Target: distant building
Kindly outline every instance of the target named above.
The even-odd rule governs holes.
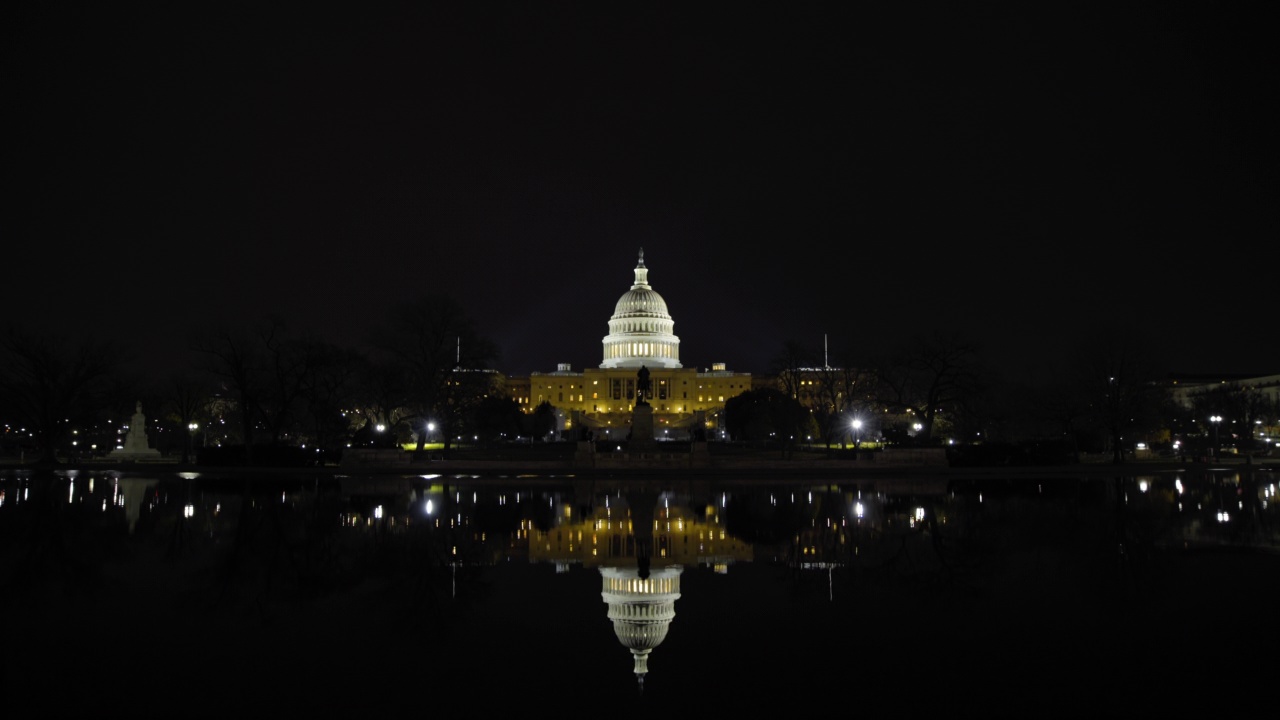
[[[1272,403],[1280,403],[1280,375],[1255,376],[1251,375],[1176,375],[1171,380],[1171,389],[1174,400],[1186,408],[1192,408],[1194,396],[1219,387],[1228,386],[1255,391]]]
[[[686,439],[698,433],[709,436],[720,428],[725,401],[752,388],[752,375],[728,371],[724,363],[716,363],[702,371],[682,366],[679,357],[679,338],[674,333],[674,321],[662,296],[650,286],[641,248],[632,286],[620,297],[608,322],[608,333],[603,339],[603,358],[599,367],[573,371],[569,363],[560,363],[554,372],[507,377],[504,386],[507,396],[517,401],[527,413],[547,401],[557,410],[559,428],[570,440],[590,434],[596,439],[626,439],[636,400],[638,370],[644,366],[649,372],[655,439]]]
[[[1280,375],[1178,375],[1171,378],[1171,393],[1174,401],[1189,410],[1194,409],[1196,397],[1223,390],[1231,394],[1244,392],[1274,407],[1280,404]],[[1262,441],[1280,452],[1280,425],[1268,424],[1266,412],[1255,416],[1228,418],[1227,436],[1234,434]],[[1230,427],[1238,420],[1251,421],[1250,426],[1242,430],[1240,426]],[[1208,419],[1200,416],[1195,421],[1203,426]]]

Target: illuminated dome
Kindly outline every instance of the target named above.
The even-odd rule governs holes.
[[[642,366],[661,368],[680,368],[679,355],[679,338],[672,333],[674,324],[664,299],[649,285],[641,247],[632,287],[617,301],[614,313],[609,322],[609,333],[603,340],[603,361],[600,368],[638,368]]]
[[[629,649],[633,657],[633,671],[641,688],[648,670],[647,663],[650,654],[667,636],[670,624],[675,615],[675,602],[680,596],[680,577],[683,567],[675,565],[644,573],[644,577],[634,568],[602,567],[603,585],[602,597],[608,606],[608,617],[612,624],[616,636],[623,646]]]

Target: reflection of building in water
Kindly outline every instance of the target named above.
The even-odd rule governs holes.
[[[699,515],[671,494],[642,489],[605,495],[596,502],[589,518],[575,518],[572,506],[564,505],[556,526],[529,539],[530,561],[553,563],[561,573],[576,565],[599,568],[602,578],[602,596],[617,639],[633,656],[633,671],[642,690],[650,653],[665,639],[675,614],[675,602],[681,595],[680,578],[685,566],[707,566],[724,573],[734,561],[751,561],[752,546],[727,535],[716,507],[710,505]]]
[[[612,566],[633,561],[645,551],[653,564],[678,564],[688,566],[707,566],[723,574],[733,562],[752,560],[753,546],[728,534],[719,507],[709,504],[699,511],[693,510],[683,498],[669,493],[639,495],[625,490],[594,499],[590,517],[579,517],[571,504],[561,504],[554,527],[531,536],[529,544],[529,561],[553,563],[562,573],[575,564],[587,567]]]

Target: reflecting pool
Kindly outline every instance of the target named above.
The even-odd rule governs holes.
[[[0,524],[5,703],[60,715],[76,712],[224,716],[247,713],[555,713],[618,716],[891,712],[1076,717],[1104,712],[1228,714],[1270,697],[1280,584],[1280,521],[1275,504],[1276,472],[1235,468],[1105,476],[970,475],[837,481],[793,478],[352,475],[318,472],[209,473],[9,470],[0,476]]]

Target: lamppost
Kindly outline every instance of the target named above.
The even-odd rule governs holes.
[[[187,427],[189,432],[187,455],[187,461],[191,463],[194,459],[194,437],[198,429],[198,423],[194,422],[190,422]]]
[[[1213,451],[1213,456],[1215,459],[1219,458],[1218,429],[1219,424],[1222,420],[1222,417],[1218,415],[1212,415],[1209,419],[1213,427],[1214,434]]]
[[[856,451],[860,446],[860,430],[862,426],[862,422],[859,418],[852,421],[852,426],[855,436],[854,447]]]

